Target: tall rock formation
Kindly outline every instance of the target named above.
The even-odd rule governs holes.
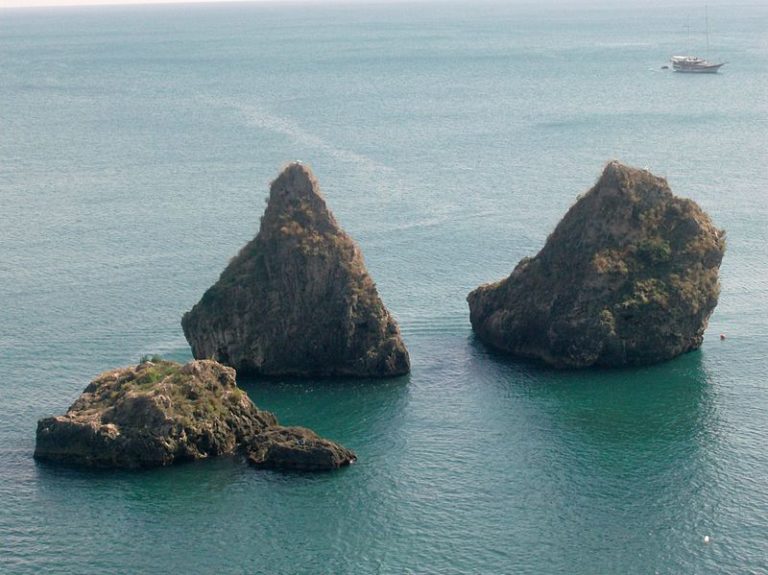
[[[409,356],[396,323],[381,301],[373,281],[366,270],[361,252],[352,239],[340,228],[321,195],[317,181],[306,166],[293,162],[272,183],[267,207],[257,236],[243,248],[222,273],[219,280],[182,319],[183,330],[196,358],[211,358],[234,367],[242,374],[293,376],[344,376],[381,377],[405,374],[410,370]]]
[[[515,355],[538,358],[558,367],[609,366],[656,363],[700,347],[708,320],[717,303],[719,292],[718,270],[725,250],[725,235],[693,201],[674,197],[665,180],[645,171],[609,162],[597,184],[573,205],[535,257],[522,259],[507,279],[475,289],[468,297],[472,327],[480,339],[495,348]]]

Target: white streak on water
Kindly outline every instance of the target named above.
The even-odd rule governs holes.
[[[233,109],[243,116],[248,126],[285,136],[296,145],[321,153],[350,166],[358,178],[362,178],[375,191],[388,198],[403,192],[404,185],[400,178],[396,177],[394,169],[365,155],[335,144],[316,134],[309,132],[291,118],[273,113],[266,105],[256,102],[245,103],[230,99],[215,99],[207,98],[206,103],[219,107]]]

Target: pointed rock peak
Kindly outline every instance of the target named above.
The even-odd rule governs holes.
[[[271,198],[299,199],[314,196],[322,197],[318,183],[314,175],[309,167],[299,162],[293,162],[286,166],[277,178],[271,183],[270,192]]]
[[[269,201],[258,233],[227,266],[220,278],[181,321],[195,358],[214,358],[247,374],[282,376],[344,376],[377,377],[401,375],[410,371],[410,360],[396,323],[380,299],[375,284],[369,275],[359,248],[337,223],[320,194],[317,182],[309,168],[299,163],[291,163],[272,184]]]
[[[617,160],[611,160],[606,165],[601,176],[600,180],[605,179],[612,181],[620,181],[626,179],[631,179],[643,177],[649,177],[658,180],[662,180],[664,179],[653,175],[648,169],[642,169],[627,165]]]
[[[665,179],[654,175],[646,169],[639,169],[624,164],[616,160],[611,160],[605,167],[601,176],[592,190],[598,191],[602,189],[616,189],[623,192],[643,192],[652,190],[659,191],[669,191],[668,185]]]
[[[301,230],[303,234],[313,231],[334,234],[340,232],[339,227],[320,192],[320,188],[316,178],[309,167],[299,162],[289,163],[271,184],[268,204],[261,226],[262,234],[270,235],[277,230],[292,230],[295,236]]]
[[[607,163],[602,173],[601,179],[616,180],[629,175],[634,169],[616,160],[612,160]]]

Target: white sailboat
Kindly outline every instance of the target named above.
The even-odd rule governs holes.
[[[719,63],[713,63],[703,58],[697,56],[683,55],[671,56],[671,63],[673,71],[683,73],[706,73],[710,74],[718,72],[725,62]],[[706,36],[707,56],[709,52],[709,35],[708,10],[705,5]]]
[[[672,71],[686,73],[717,73],[719,70],[725,63],[712,63],[703,58],[695,56],[671,56]]]

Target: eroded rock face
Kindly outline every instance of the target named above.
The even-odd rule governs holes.
[[[313,431],[300,427],[279,427],[273,427],[254,437],[248,447],[248,461],[256,467],[263,468],[312,471],[334,469],[353,463],[356,459],[355,454],[346,448],[317,436]]]
[[[725,250],[725,235],[693,201],[673,196],[664,178],[614,162],[608,164],[597,184],[571,207],[536,257],[523,259],[507,279],[475,289],[468,297],[472,327],[480,339],[495,348],[520,356],[539,358],[557,367],[612,366],[655,363],[700,347],[708,320],[717,303],[719,292],[718,270]]]
[[[359,248],[338,225],[320,193],[317,181],[306,166],[296,163],[288,166],[272,184],[268,203],[258,235],[240,251],[196,306],[182,318],[182,326],[196,358],[211,358],[234,367],[242,374],[305,376],[346,376],[379,377],[406,374],[410,368],[409,356],[396,323],[383,304],[367,271]]]
[[[214,361],[202,360],[182,365],[169,361],[144,362],[136,366],[103,373],[90,383],[65,415],[42,419],[38,422],[35,458],[94,467],[113,467],[136,468],[168,465],[178,461],[199,459],[236,452],[251,444],[257,438],[273,429],[282,429],[273,414],[258,409],[235,383],[235,371]],[[341,452],[348,451],[330,441],[317,439]],[[259,445],[269,445],[269,435],[259,441]]]

